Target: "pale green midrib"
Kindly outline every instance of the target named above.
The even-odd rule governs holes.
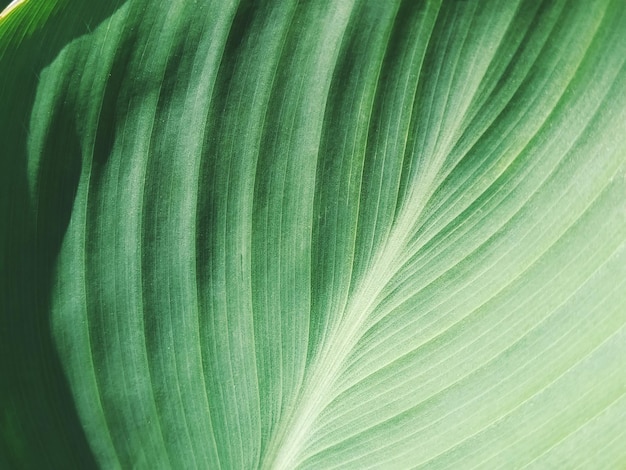
[[[307,401],[303,405],[300,399],[296,404],[296,417],[292,416],[288,417],[288,421],[274,438],[270,446],[264,462],[263,467],[280,468],[290,468],[293,463],[292,461],[295,456],[300,450],[301,440],[305,435],[300,431],[300,423],[297,417],[309,415]],[[310,375],[308,375],[303,390],[307,390],[306,383],[310,383]],[[310,420],[305,426],[305,428],[311,425]],[[342,27],[342,31],[345,32],[346,24]],[[291,431],[294,426],[297,432]],[[304,394],[300,392],[300,398]],[[316,369],[315,365],[311,366]]]
[[[592,278],[594,274],[598,272],[608,261],[612,255],[609,255],[604,263],[588,275],[584,281],[579,284],[584,285],[587,280]],[[597,196],[586,208],[584,212],[586,212],[592,208],[597,199],[600,198],[604,191],[600,191]],[[563,300],[559,306],[555,307],[554,310],[557,310],[560,306],[565,304],[566,302],[573,294],[572,294]],[[620,171],[624,169],[624,164],[621,167],[617,169],[615,174],[620,174]],[[309,455],[308,457],[323,452],[324,449],[318,450],[313,454]],[[619,251],[620,247],[618,246],[613,250],[613,254],[618,251]],[[572,225],[568,227],[565,231],[567,232],[573,225],[576,222],[574,221]],[[545,252],[538,255],[538,258],[541,258],[545,253]],[[418,404],[413,406],[413,408],[420,405]],[[364,432],[364,430],[360,430],[359,432]],[[332,446],[328,446],[325,448],[329,448]],[[433,367],[434,367],[438,364],[434,364]],[[459,378],[458,381],[459,381],[463,378]],[[337,418],[339,421],[340,417]],[[375,397],[371,399],[375,399]]]
[[[368,281],[355,293],[355,297],[363,300],[359,303],[348,306],[344,315],[344,320],[327,342],[326,350],[321,353],[319,360],[309,366],[309,373],[300,393],[300,398],[296,405],[296,414],[292,416],[287,426],[288,432],[283,431],[285,436],[273,468],[289,468],[293,465],[293,461],[299,453],[312,425],[322,409],[326,406],[329,400],[329,393],[340,372],[347,357],[358,340],[362,319],[366,318],[372,307],[375,303],[385,281],[370,275]],[[385,263],[387,273],[393,264]],[[358,314],[357,319],[353,318],[354,312]],[[335,337],[338,341],[332,342]],[[397,248],[394,254],[398,254]]]
[[[505,285],[501,288],[503,289],[507,288],[510,284],[516,280],[526,272],[527,271],[522,271],[516,279],[511,281],[511,283]],[[401,361],[402,359],[402,357],[406,356],[416,349],[412,349],[412,350],[404,354],[405,355],[400,357],[396,359],[394,360],[396,361]],[[541,258],[542,255],[543,257],[543,253],[538,255],[537,259]],[[366,378],[365,376],[364,379]]]
[[[309,373],[300,393],[300,398],[296,405],[296,414],[292,416],[288,425],[290,432],[283,431],[285,437],[276,461],[277,468],[289,468],[291,460],[295,458],[308,434],[309,430],[322,409],[328,404],[332,387],[340,373],[347,358],[358,341],[364,323],[379,300],[379,295],[403,263],[404,257],[403,250],[410,237],[415,218],[412,210],[407,215],[399,219],[400,227],[406,229],[402,232],[392,231],[390,239],[376,259],[361,287],[354,292],[353,296],[358,302],[349,302],[342,316],[342,320],[325,344],[325,348],[316,362],[310,365]],[[284,454],[283,449],[287,449],[287,455]]]
[[[350,175],[346,180],[355,185],[357,194],[363,191],[363,171],[364,158],[358,156],[356,152],[365,152],[367,147],[366,139],[374,117],[374,105],[379,89],[379,82],[384,62],[384,52],[387,48],[394,25],[397,20],[399,4],[392,6],[392,18],[383,18],[377,17],[376,21],[383,24],[384,35],[384,44],[375,43],[376,51],[369,44],[369,53],[372,59],[368,60],[366,65],[358,69],[356,77],[351,76],[348,88],[351,94],[348,99],[344,93],[338,102],[346,101],[351,103],[349,111],[344,111],[351,119],[355,119],[360,122],[364,115],[366,124],[342,132],[340,155],[351,155],[341,159],[341,172],[343,175],[346,160],[356,159],[357,163],[348,163]],[[354,270],[356,235],[356,231],[348,238],[352,239],[348,243],[350,250],[346,279],[335,282],[339,269],[337,260],[338,256],[337,243],[331,243],[332,257],[334,268],[331,273],[332,301],[325,304],[334,306],[334,308],[327,308],[326,312],[336,312],[325,324],[319,340],[314,346],[319,349],[310,352],[306,360],[311,361],[323,347],[330,333],[341,319],[346,307],[349,296],[348,287],[354,274]],[[371,85],[362,87],[354,84],[365,82],[364,76],[369,70],[370,76],[369,81]],[[360,201],[357,195],[354,200],[356,219],[360,208]],[[333,120],[325,116],[324,121],[326,129],[332,128]],[[334,226],[338,225],[340,210],[335,210]],[[352,171],[356,171],[358,182],[354,183],[352,179]],[[341,114],[337,124],[345,122],[346,116]],[[343,88],[338,79],[335,84],[337,89]],[[349,198],[355,196],[348,193],[345,204],[349,204]],[[358,21],[352,28],[358,29]],[[351,133],[353,133],[352,141],[349,142]],[[317,234],[318,239],[323,239],[321,235]],[[334,98],[332,92],[329,98]],[[336,119],[335,114],[330,115]],[[322,200],[323,195],[317,199]],[[334,148],[331,143],[330,149]],[[414,52],[420,48],[416,47]],[[343,286],[347,288],[342,291]]]
[[[366,320],[376,305],[384,288],[403,265],[406,259],[404,251],[410,240],[422,212],[434,190],[433,184],[439,175],[438,169],[445,160],[442,155],[434,165],[436,170],[428,172],[425,182],[422,178],[419,184],[414,184],[408,194],[383,248],[373,255],[374,261],[360,287],[354,291],[353,298],[357,299],[356,303],[349,301],[345,311],[341,315],[341,321],[326,342],[318,360],[310,366],[309,373],[302,388],[295,412],[287,426],[291,431],[287,433],[277,458],[279,468],[295,457],[320,411],[331,401],[330,392],[346,361],[361,335]],[[282,449],[288,449],[285,458]],[[472,92],[479,90],[477,85]],[[467,100],[467,107],[472,101]],[[481,73],[486,73],[487,67]],[[338,342],[332,339],[339,338]]]
[[[578,138],[583,138],[588,127],[591,126],[596,118],[595,115],[598,110],[605,106],[605,98],[597,99],[597,103],[592,108],[592,113],[590,114],[588,109],[586,114],[589,116],[585,125],[580,127],[578,134]],[[423,247],[440,232],[436,231],[423,239],[419,238],[411,243],[409,250],[410,254],[409,257],[416,256]],[[547,113],[544,119],[537,128],[532,137],[545,133],[547,123],[556,119],[563,119],[559,116],[555,117],[553,112]],[[509,167],[523,152],[521,149],[519,154],[515,154],[507,163],[507,165],[500,168],[498,167],[493,180],[495,181],[504,174]],[[425,259],[421,264],[416,267],[411,268],[411,272],[408,274],[404,274],[404,277],[409,277],[413,271],[424,265],[441,252],[431,254],[431,250],[429,250],[424,253]],[[499,197],[504,200],[506,195],[511,192],[522,182],[518,179],[514,186],[509,184],[505,185],[506,191],[505,195]],[[566,102],[564,105],[561,98],[555,107],[555,108],[559,110],[570,104]],[[605,97],[610,95],[611,91],[609,86],[603,93]],[[444,242],[447,240],[443,239],[433,246],[436,248],[439,243],[445,246]],[[524,171],[529,172],[532,167],[525,167]],[[468,209],[469,211],[477,198],[474,198],[472,204]],[[369,329],[377,323],[368,324]],[[572,74],[569,79],[568,83],[573,79],[574,75]],[[614,77],[609,82],[613,82],[618,79]],[[566,116],[561,110],[559,114]],[[382,317],[376,319],[376,322],[380,321]],[[489,215],[488,213],[483,215],[484,218]],[[508,219],[503,221],[503,226],[507,221]],[[612,73],[618,73],[618,69]],[[514,212],[510,218],[518,212]],[[455,227],[453,231],[457,229],[461,227]],[[564,159],[567,152],[564,153]],[[582,56],[580,60],[584,60]],[[571,145],[575,145],[573,141]],[[444,226],[444,230],[448,227]],[[562,88],[565,90],[566,86]],[[494,184],[493,181],[490,186]]]
[[[295,458],[321,410],[332,400],[331,390],[352,350],[360,338],[365,321],[379,302],[379,297],[385,287],[403,264],[405,258],[404,249],[412,234],[411,229],[420,212],[409,211],[406,215],[398,219],[399,228],[393,230],[385,247],[380,253],[360,287],[352,295],[356,302],[350,302],[342,316],[342,321],[327,342],[317,361],[310,365],[310,369],[297,403],[296,414],[292,417],[288,426],[290,430],[283,441],[281,449],[289,449],[285,458],[279,454],[277,468],[290,465],[291,459]]]
[[[405,299],[399,299],[385,309],[385,311],[379,315],[378,322],[385,317],[385,312],[389,312],[393,310],[399,306],[406,301],[410,301],[410,297]],[[497,229],[500,229],[508,224],[513,217],[514,217],[521,211],[523,206],[520,206],[517,211],[511,213],[507,219],[503,221],[502,225],[498,226]],[[463,260],[462,258],[461,260],[456,262],[452,267],[445,271],[440,274],[440,277],[443,276],[459,262]],[[429,283],[421,287],[420,290],[415,292],[415,295],[419,293],[423,289],[427,287],[431,284]],[[375,323],[367,325],[370,329],[377,324]],[[385,338],[381,338],[377,343],[382,343]],[[546,179],[552,173],[553,169],[550,174],[546,174]],[[603,102],[598,102],[598,108],[602,103]],[[585,129],[581,130],[581,134],[584,133]],[[468,258],[473,252],[466,255]],[[477,251],[480,247],[480,245],[476,247]],[[494,234],[498,231],[497,230],[493,230]],[[558,162],[556,162],[555,166],[558,166]],[[490,239],[486,239],[485,242],[486,242]],[[434,280],[429,282],[434,282]]]
[[[362,104],[361,105],[362,107]],[[287,446],[288,446],[288,445],[287,444]]]
[[[564,371],[560,373],[557,379],[562,376],[568,371],[572,369],[573,366],[585,360],[590,356],[591,352],[582,357],[577,359],[575,363]],[[600,344],[594,346],[594,351],[601,347],[609,338],[604,338]],[[440,420],[451,414],[461,408],[456,409],[451,411],[444,416],[439,418]],[[412,435],[424,430],[428,428],[426,427],[417,430],[413,430]],[[397,445],[397,442],[392,442],[388,444],[386,446],[390,446]],[[614,286],[611,291],[617,291],[619,286]],[[499,385],[498,383],[488,389],[490,390]],[[567,338],[565,333],[561,335],[561,338]],[[514,373],[510,373],[508,377],[512,377]],[[529,399],[533,398],[536,394],[535,392]],[[613,253],[620,251],[619,247]],[[554,383],[553,379],[548,385]],[[380,448],[374,448],[376,452]],[[543,387],[540,391],[546,388],[547,387]],[[362,456],[357,457],[362,459]],[[538,356],[533,357],[536,359]],[[474,400],[477,398],[475,396]],[[480,429],[485,429],[484,427]],[[433,424],[431,423],[429,426]],[[513,408],[516,409],[517,407]]]
[[[549,246],[547,250],[537,255],[537,257],[529,264],[528,269],[531,269],[534,264],[540,259],[548,253],[548,251],[552,249],[554,244]],[[565,265],[555,274],[552,276],[554,277],[565,271],[569,268],[569,265],[574,263],[577,259],[572,259],[568,265]],[[513,282],[518,281],[520,277],[527,273],[527,270],[524,270],[513,280],[508,284],[504,286],[501,290],[506,288],[510,286]],[[563,236],[575,225],[575,221],[564,230]],[[439,362],[431,365],[433,366],[426,370],[432,369],[441,364],[441,361],[444,361],[448,358],[446,357]],[[594,203],[593,202],[582,212],[586,212],[593,207]],[[401,361],[403,357],[411,353],[411,351],[400,357],[394,361]],[[341,421],[341,415],[337,415],[333,420]],[[566,297],[559,305],[562,305],[570,297]],[[376,396],[368,398],[371,400],[376,400],[377,398]],[[559,241],[562,237],[561,237],[555,241],[555,245]],[[584,281],[580,281],[580,285],[584,285]],[[342,393],[345,389],[343,390],[339,390],[338,393]],[[432,338],[427,341],[431,341],[436,338]],[[598,268],[593,272],[595,272],[600,268]],[[589,276],[593,275],[592,272]],[[624,167],[622,164],[622,170]],[[618,172],[615,174],[619,174],[619,170]],[[619,248],[617,246],[616,250]],[[557,306],[555,309],[559,307]]]

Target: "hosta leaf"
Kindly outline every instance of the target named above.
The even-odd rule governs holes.
[[[2,292],[3,378],[1,427],[6,465],[18,468],[319,468],[620,468],[626,465],[626,112],[626,6],[621,0],[417,1],[171,1],[127,0],[99,7],[72,0],[45,3],[28,0],[0,17],[0,127],[2,131]]]

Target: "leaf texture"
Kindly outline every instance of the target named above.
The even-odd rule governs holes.
[[[622,468],[626,463],[626,196],[626,7],[621,0],[418,1],[128,1],[90,16],[68,0],[44,11],[31,0],[0,20],[1,100],[19,108],[23,121],[15,125],[6,107],[0,115],[9,143],[5,174],[24,183],[8,187],[3,212],[6,221],[19,220],[15,234],[3,238],[3,276],[30,249],[34,268],[48,274],[3,281],[4,292],[19,289],[7,312],[35,291],[48,300],[37,305],[42,338],[50,333],[69,388],[57,394],[70,399],[97,464],[102,468],[330,469],[340,468]],[[61,40],[48,60],[23,55],[54,34],[63,23],[85,23],[83,30]],[[19,401],[18,390],[11,395],[15,414],[24,417],[30,394]],[[18,93],[20,77],[30,77],[34,94]],[[37,24],[26,33],[15,25],[29,18]],[[22,445],[5,439],[13,459]]]

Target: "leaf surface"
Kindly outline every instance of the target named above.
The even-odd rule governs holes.
[[[34,356],[36,380],[57,388],[19,396],[29,383],[21,369],[7,366],[7,374],[17,385],[8,392],[1,426],[10,459],[27,468],[29,447],[104,468],[619,468],[626,465],[626,285],[626,8],[621,0],[584,1],[241,1],[159,2],[132,0],[95,11],[69,0],[44,9],[30,0],[0,20],[1,124],[6,133],[4,219],[17,228],[3,238],[4,337],[34,321],[39,332],[33,347],[6,347]],[[30,431],[12,431],[17,420],[29,424],[58,408],[58,429],[77,417],[66,435],[48,444],[25,443]],[[72,458],[72,436],[83,434],[91,450]],[[51,401],[30,415],[24,410],[38,397]],[[26,265],[36,276],[10,272]],[[64,23],[75,27],[60,36]]]

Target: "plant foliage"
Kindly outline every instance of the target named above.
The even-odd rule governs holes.
[[[94,2],[28,0],[0,18],[1,239],[2,377],[0,428],[4,463],[14,468],[199,468],[203,469],[462,468],[623,468],[626,464],[626,44],[626,4],[621,0],[418,1],[414,0],[198,0]]]

